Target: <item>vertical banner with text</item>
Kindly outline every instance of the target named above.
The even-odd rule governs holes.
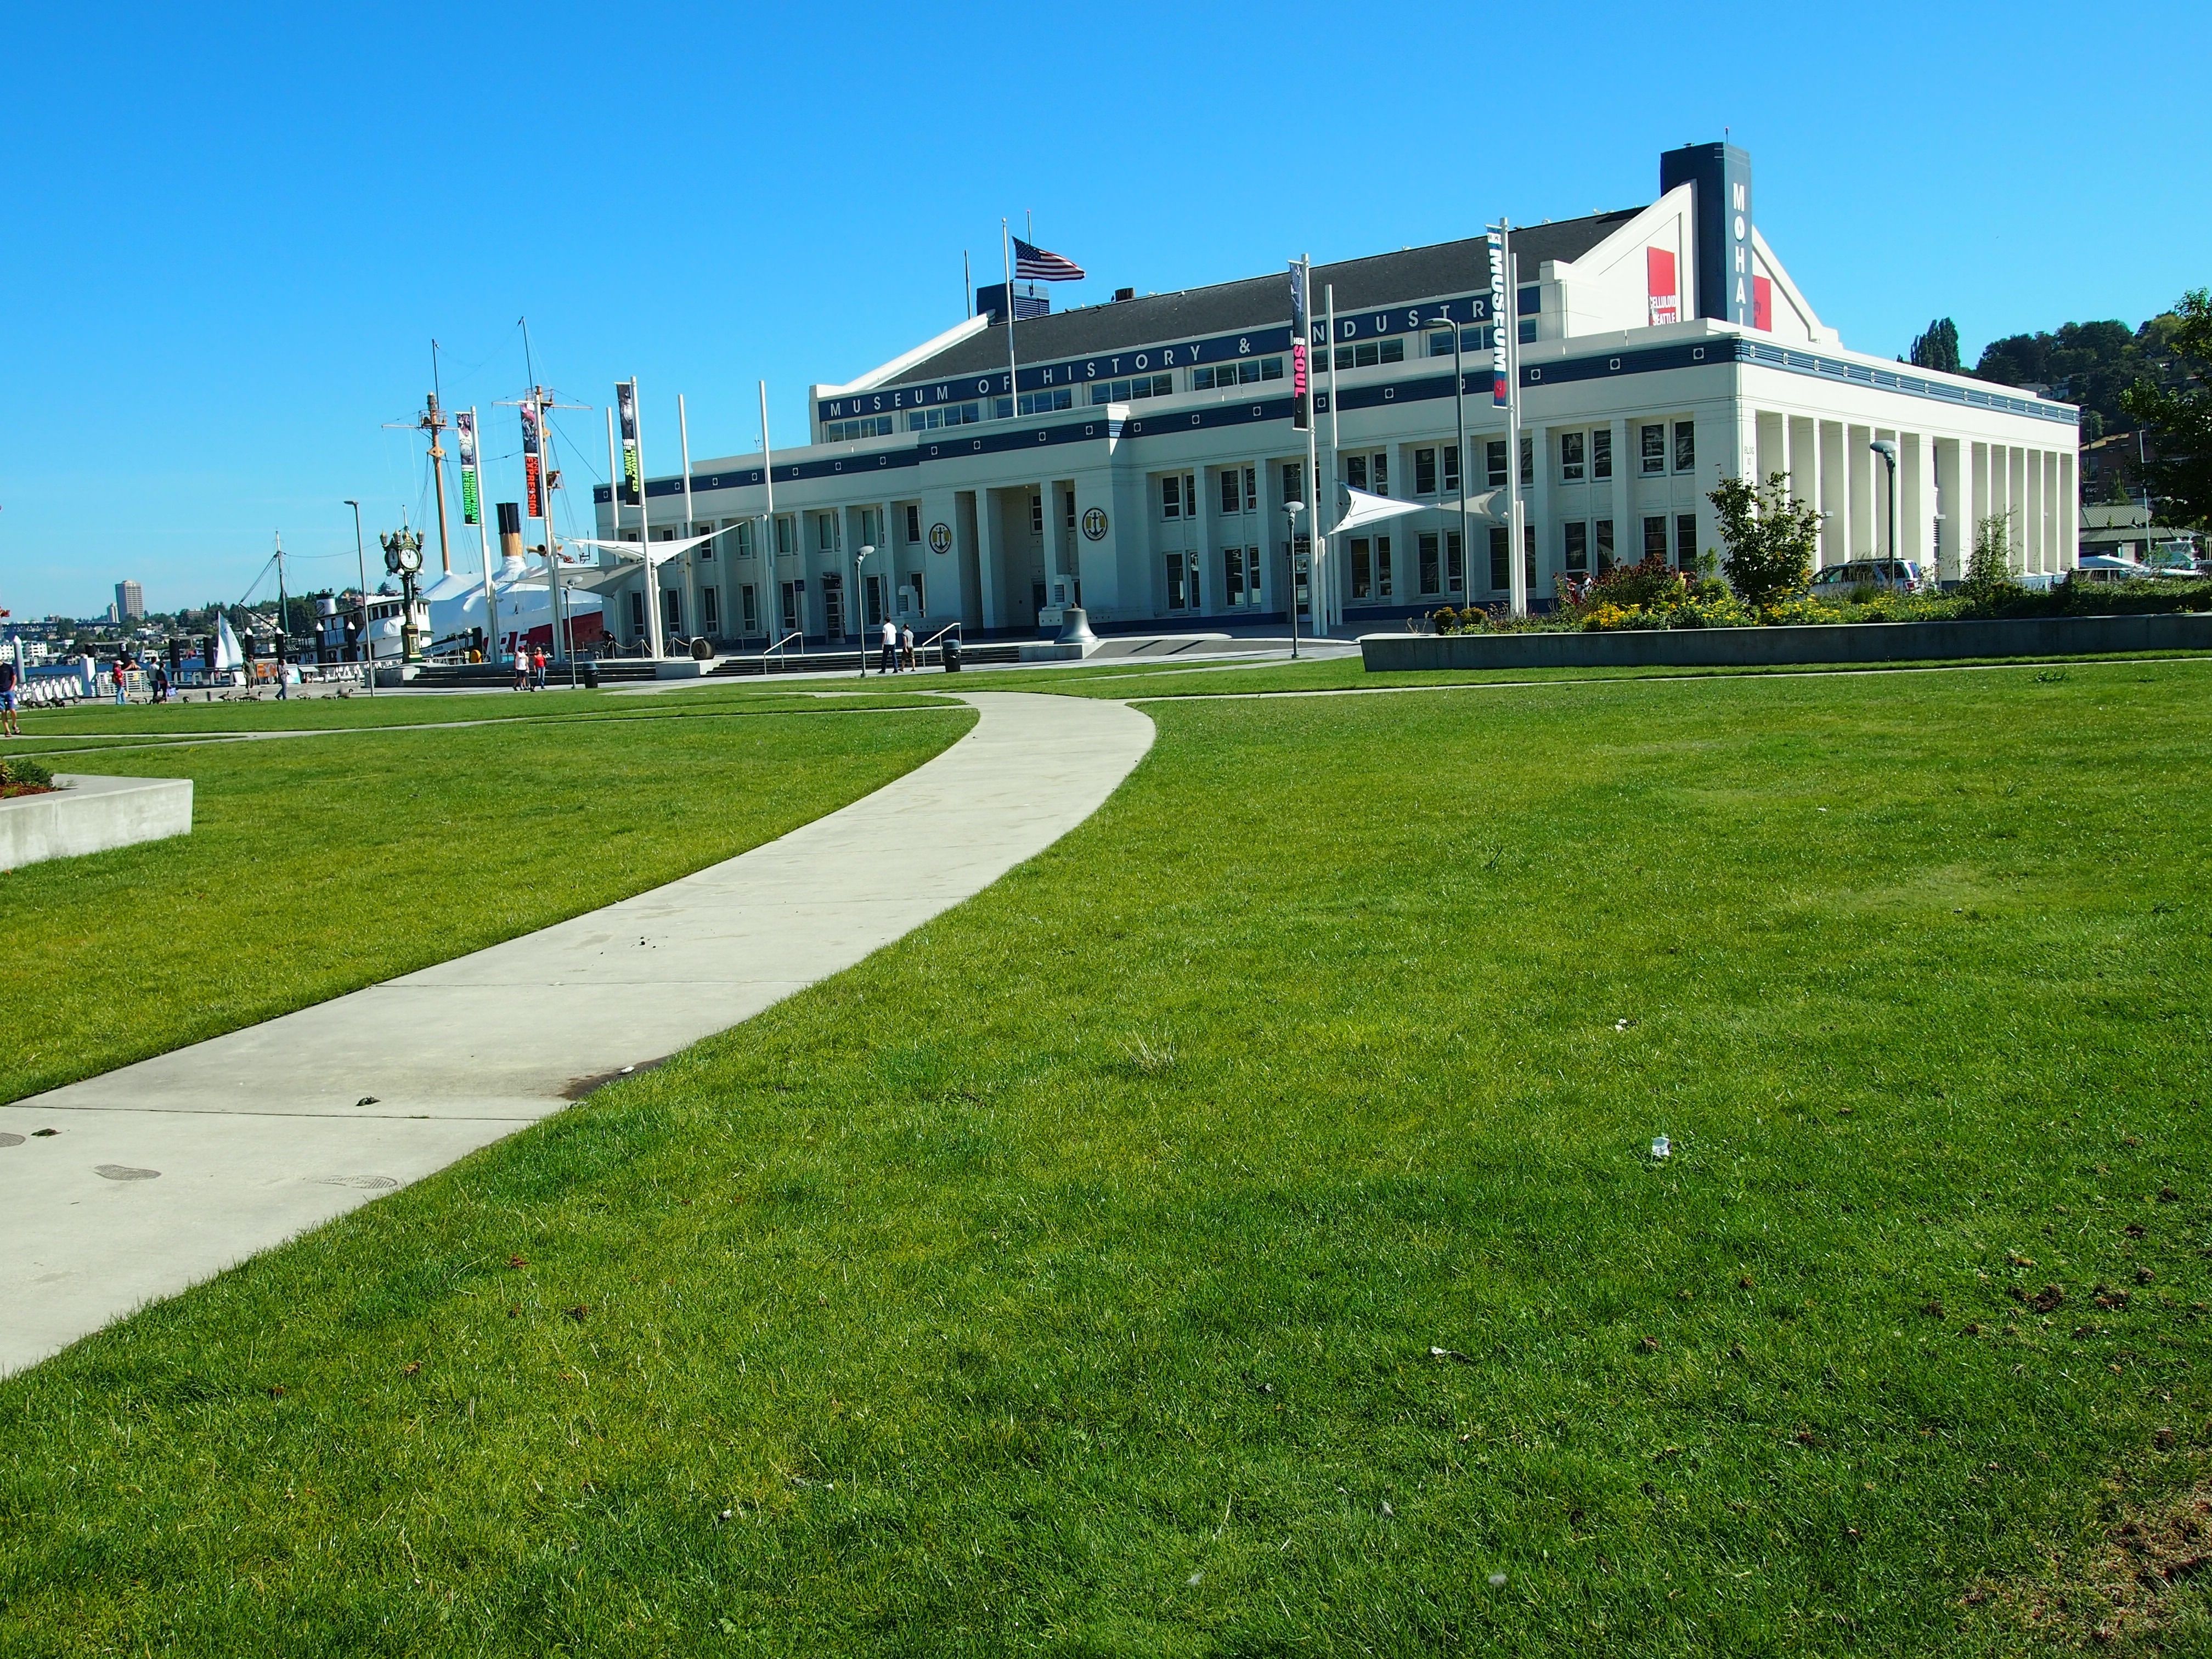
[[[1289,268],[1291,311],[1291,344],[1292,362],[1293,425],[1295,430],[1309,430],[1310,420],[1310,329],[1309,317],[1310,262],[1302,260],[1291,262]]]
[[[476,526],[482,524],[478,453],[475,411],[461,410],[453,416],[460,471],[463,525]]]
[[[621,475],[617,487],[617,503],[634,507],[641,503],[642,478],[635,382],[626,381],[617,383],[617,405],[621,450]]]
[[[544,518],[538,409],[534,403],[526,400],[520,405],[523,441],[523,455],[526,480],[526,516],[532,519]]]
[[[1493,231],[1487,234],[1493,343],[1493,406],[1504,408],[1511,402],[1511,385],[1509,329],[1517,330],[1517,314],[1511,305],[1507,269],[1508,252],[1505,235]]]

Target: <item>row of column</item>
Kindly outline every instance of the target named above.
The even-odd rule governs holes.
[[[1757,478],[1784,473],[1792,495],[1821,512],[1819,566],[1888,556],[1918,562],[1945,581],[1963,579],[1981,523],[1991,518],[2004,519],[2013,570],[2022,574],[2057,574],[2074,568],[2078,545],[2075,456],[2068,452],[1936,435],[1775,411],[1757,411],[1747,451]],[[1897,450],[1894,546],[1889,538],[1890,483],[1886,463],[1871,446],[1885,441]]]

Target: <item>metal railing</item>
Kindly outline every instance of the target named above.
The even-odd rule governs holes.
[[[805,655],[803,630],[793,630],[777,641],[772,645],[764,647],[759,654],[763,673],[767,672],[767,659],[771,652],[775,653],[780,666],[787,665],[788,657],[786,648],[793,640],[799,641],[800,646],[799,655],[803,660]]]

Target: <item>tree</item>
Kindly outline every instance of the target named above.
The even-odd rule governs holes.
[[[1975,544],[1961,591],[1968,601],[1983,605],[1994,605],[2025,591],[2013,572],[2011,514],[2008,512],[1985,517],[1977,521]]]
[[[1723,479],[1707,496],[1715,507],[1726,550],[1721,562],[1723,574],[1740,598],[1755,608],[1764,608],[1803,588],[1809,582],[1821,521],[1821,514],[1789,495],[1787,476],[1777,471],[1760,487],[1744,478]]]
[[[2166,498],[2166,510],[2161,516],[2179,526],[2212,526],[2212,289],[2198,289],[2183,295],[2160,341],[2171,356],[2160,382],[2140,379],[2123,394],[2124,407],[2154,434],[2156,452],[2140,470],[2153,495]]]
[[[1915,337],[1911,346],[1909,362],[1917,366],[1944,372],[1958,373],[1960,368],[1958,330],[1952,319],[1946,317],[1932,320],[1927,331]]]

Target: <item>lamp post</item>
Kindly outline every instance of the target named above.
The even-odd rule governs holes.
[[[343,503],[352,508],[356,523],[361,601],[361,641],[363,651],[364,673],[370,696],[375,695],[375,687],[373,641],[370,632],[368,597],[366,584],[365,554],[358,501],[349,499]]]
[[[1893,561],[1897,556],[1897,476],[1898,452],[1895,445],[1888,441],[1875,440],[1869,447],[1883,460],[1887,475],[1888,492],[1887,513],[1888,528],[1888,557]]]
[[[855,579],[852,602],[857,626],[855,631],[859,642],[859,677],[864,680],[866,677],[867,640],[862,568],[865,559],[878,550],[872,544],[863,544],[856,550],[854,561]]]
[[[1297,612],[1298,581],[1296,526],[1298,515],[1305,510],[1305,504],[1297,501],[1288,501],[1282,505],[1286,521],[1288,576],[1286,606],[1291,633],[1291,655],[1294,660],[1299,658],[1299,647]]]

